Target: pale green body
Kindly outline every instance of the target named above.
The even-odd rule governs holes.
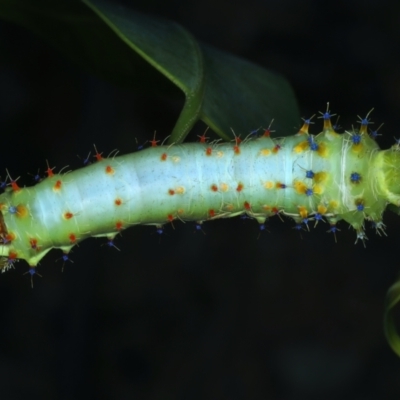
[[[211,144],[190,143],[179,145],[153,147],[136,153],[101,160],[87,167],[65,174],[48,177],[34,187],[17,189],[9,188],[0,197],[0,204],[3,221],[0,255],[7,257],[6,267],[15,258],[25,259],[32,267],[52,248],[60,248],[66,253],[77,243],[90,236],[106,236],[111,239],[123,229],[136,224],[148,224],[161,225],[176,219],[198,221],[235,216],[244,213],[256,218],[261,223],[270,216],[281,213],[291,216],[299,223],[306,222],[314,216],[325,217],[331,225],[342,219],[347,220],[357,231],[362,240],[364,218],[380,223],[382,213],[388,202],[400,205],[397,189],[399,153],[396,146],[386,151],[380,151],[376,143],[361,129],[359,133],[360,143],[354,144],[353,133],[336,134],[327,122],[324,131],[316,137],[310,136],[304,127],[297,135],[275,140],[265,137],[247,141],[237,146],[231,143]],[[355,181],[351,178],[359,175],[360,179]]]

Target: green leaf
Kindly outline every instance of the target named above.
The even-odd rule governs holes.
[[[84,0],[114,31],[122,39],[134,50],[140,54],[151,64],[183,90],[186,96],[186,103],[170,138],[170,142],[179,142],[183,140],[197,119],[201,119],[207,124],[220,136],[228,141],[232,136],[231,129],[238,134],[245,134],[263,124],[268,124],[274,117],[279,137],[294,134],[294,128],[300,120],[296,102],[290,86],[283,78],[249,62],[196,42],[190,34],[177,24],[148,18],[104,0]]]
[[[400,338],[395,325],[395,320],[393,316],[393,312],[395,307],[400,301],[400,279],[392,285],[389,289],[387,293],[386,298],[384,318],[384,325],[385,335],[389,344],[395,353],[400,357]]]
[[[387,210],[388,210],[398,215],[400,215],[400,207],[394,205],[394,204],[390,204],[387,206]]]
[[[218,135],[227,140],[233,137],[232,130],[238,135],[246,135],[252,130],[261,126],[267,127],[274,118],[274,127],[278,136],[292,135],[300,120],[298,109],[292,90],[285,79],[249,62],[197,42],[187,31],[178,24],[153,17],[146,16],[105,0],[84,0],[84,3],[64,0],[53,1],[47,0],[0,0],[0,17],[20,24],[45,38],[65,55],[95,74],[128,87],[142,88],[145,83],[149,89],[170,90],[160,77],[165,76],[185,93],[185,104],[171,135],[170,142],[181,142],[199,119],[209,125]],[[145,68],[149,64],[155,68]]]

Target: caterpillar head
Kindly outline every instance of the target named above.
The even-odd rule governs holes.
[[[390,149],[379,152],[378,156],[377,156],[375,165],[377,180],[377,185],[378,183],[380,193],[385,197],[388,202],[400,207],[400,149],[397,144]]]

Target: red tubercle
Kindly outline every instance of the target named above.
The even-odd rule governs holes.
[[[206,150],[206,154],[207,156],[211,156],[212,154],[212,148],[211,147],[207,147]]]
[[[215,210],[211,209],[209,211],[208,209],[208,214],[210,218],[211,218],[215,217],[216,213],[215,214]]]
[[[77,240],[77,238],[75,234],[74,233],[70,233],[68,236],[68,238],[71,244],[75,244]]]
[[[172,196],[173,195],[175,194],[175,190],[171,189],[169,189],[168,192],[168,194]]]
[[[209,138],[210,137],[206,137],[205,135],[206,131],[203,135],[198,135],[199,139],[199,142],[202,143],[206,143]]]
[[[245,200],[244,205],[245,210],[250,211],[251,209],[251,205],[247,200],[246,202]]]
[[[172,214],[168,214],[167,216],[167,220],[170,222],[172,222],[175,218]]]
[[[271,127],[273,123],[274,119],[272,119],[267,129],[264,129],[264,131],[262,135],[262,137],[266,137],[268,138],[270,137],[272,132],[275,132],[275,130],[271,130]]]
[[[242,141],[242,139],[238,136],[235,135],[235,144],[233,148],[233,150],[236,155],[240,154],[240,148],[239,146]]]
[[[16,192],[20,190],[21,190],[21,189],[16,182],[17,181],[11,181],[11,186],[13,191]]]
[[[161,161],[166,161],[167,159],[167,155],[168,154],[164,153],[161,155]]]
[[[103,153],[99,153],[95,145],[94,146],[95,152],[94,156],[98,162],[103,160],[104,158],[102,156]]]
[[[156,144],[160,141],[155,139],[156,135],[156,133],[154,133],[153,140],[150,140],[151,147],[155,147],[159,146]]]
[[[16,192],[21,190],[22,189],[18,186],[17,181],[19,178],[19,177],[14,180],[11,177],[7,169],[6,169],[8,177],[10,180],[10,184],[13,192]]]
[[[120,198],[116,198],[114,201],[114,202],[116,206],[120,206],[122,204],[122,200]]]
[[[218,186],[216,184],[212,184],[211,186],[211,190],[215,192],[219,191],[218,190]]]
[[[241,192],[243,190],[244,186],[242,183],[239,183],[236,189],[237,192]]]
[[[30,238],[29,241],[30,247],[35,250],[39,251],[40,249],[38,245],[38,240],[35,238]]]
[[[123,223],[121,221],[117,221],[115,224],[116,230],[119,231],[123,229]]]
[[[48,161],[49,160],[46,160],[47,168],[45,172],[47,175],[47,177],[52,177],[54,176],[53,169],[55,169],[55,167],[50,168]]]

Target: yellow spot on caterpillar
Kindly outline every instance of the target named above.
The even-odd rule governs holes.
[[[19,205],[15,208],[17,208],[17,216],[21,218],[23,218],[27,216],[28,215],[28,211],[27,207],[26,207],[23,205]]]
[[[274,183],[271,181],[267,181],[263,184],[264,188],[268,189],[272,189],[274,187]]]
[[[218,158],[222,158],[224,156],[224,152],[222,151],[218,151],[217,150],[216,155]]]
[[[294,182],[293,186],[297,193],[301,194],[305,194],[307,190],[307,187],[304,182],[298,181],[294,181]]]
[[[322,171],[320,172],[315,173],[314,178],[313,178],[316,183],[323,183],[327,178],[327,172]]]
[[[6,204],[4,203],[0,203],[0,209],[1,211],[5,211],[7,208]]]
[[[271,206],[266,205],[262,205],[262,209],[265,211],[270,211],[271,210]]]
[[[220,186],[220,190],[223,192],[227,192],[229,189],[229,185],[225,183],[221,183]]]
[[[364,147],[362,143],[357,143],[359,144],[353,144],[352,147],[352,152],[358,154],[362,151]]]
[[[178,186],[175,190],[176,193],[179,194],[184,194],[185,192],[185,188],[181,186]]]
[[[322,186],[318,185],[314,185],[313,188],[313,192],[318,195],[322,194],[324,190]]]
[[[295,146],[293,150],[296,153],[301,153],[310,147],[308,141],[303,141]]]
[[[234,208],[233,204],[227,204],[225,207],[226,210],[229,211],[233,211],[234,209]]]
[[[184,214],[184,209],[178,209],[177,212],[177,214],[182,215]]]
[[[271,154],[271,150],[266,148],[267,149],[262,149],[260,150],[260,154],[264,156],[269,156]]]
[[[326,214],[328,210],[326,206],[321,204],[319,206],[318,204],[317,211],[318,213],[322,215]]]
[[[332,199],[329,203],[329,208],[333,209],[337,209],[339,204],[337,201],[333,200]]]
[[[318,146],[317,153],[322,157],[327,157],[328,153],[328,149],[325,143],[324,142],[320,142],[319,144],[318,142]]]
[[[172,161],[176,163],[180,161],[180,157],[178,156],[173,156],[172,158],[171,156]]]
[[[299,214],[302,219],[304,219],[308,217],[308,211],[306,207],[304,206],[298,206]]]

